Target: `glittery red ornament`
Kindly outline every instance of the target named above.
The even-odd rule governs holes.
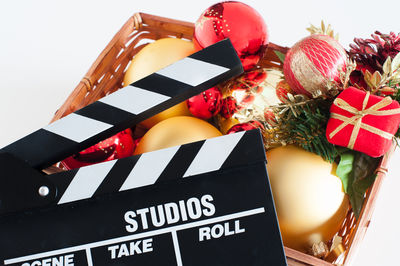
[[[227,134],[230,134],[242,131],[246,131],[259,128],[260,129],[264,129],[264,127],[260,122],[256,121],[249,121],[249,122],[238,124],[235,125],[230,128],[227,132]]]
[[[289,51],[286,55],[284,63],[284,74],[286,80],[294,91],[300,94],[304,94],[308,96],[317,96],[326,93],[328,81],[334,81],[340,84],[340,69],[345,70],[347,56],[344,49],[336,40],[329,36],[316,34],[305,38],[296,43]]]
[[[231,117],[232,117],[233,114],[240,109],[235,98],[231,96],[227,96],[229,97],[223,99],[222,101],[220,114],[225,118],[227,119]]]
[[[194,41],[195,45],[204,48],[226,38],[230,39],[240,59],[245,70],[247,70],[255,66],[263,55],[268,43],[267,27],[261,15],[253,8],[241,2],[230,1],[215,4],[204,11],[195,24],[194,37]]]
[[[213,87],[197,95],[192,97],[187,100],[187,104],[188,108],[192,115],[198,118],[205,119],[209,119],[215,115],[219,112],[221,108],[222,94],[220,90],[216,87]]]
[[[84,150],[65,159],[61,163],[68,169],[74,169],[93,164],[122,158],[132,156],[136,145],[132,137],[132,131],[129,129],[123,131]]]
[[[283,101],[288,100],[288,98],[287,94],[289,93],[294,94],[293,90],[290,87],[288,83],[284,80],[281,80],[276,86],[276,94],[278,98],[281,102],[285,102]]]
[[[264,118],[266,122],[273,123],[277,123],[276,117],[274,112],[273,111],[270,107],[266,107],[264,110]]]

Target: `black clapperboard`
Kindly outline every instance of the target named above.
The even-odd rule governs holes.
[[[170,107],[242,72],[241,64],[229,40],[224,40],[146,77],[7,146],[0,150],[0,265],[44,266],[101,265],[286,265],[285,257],[267,174],[265,153],[260,132],[256,130],[237,133],[93,165],[50,175],[43,174],[40,170],[150,117],[157,113]]]

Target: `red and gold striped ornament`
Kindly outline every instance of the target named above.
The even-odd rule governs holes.
[[[316,34],[307,37],[299,41],[290,49],[285,58],[284,65],[284,72],[285,78],[291,87],[296,93],[303,94],[314,97],[325,94],[327,91],[327,85],[330,80],[340,84],[340,70],[345,70],[347,57],[344,48],[333,38],[329,36],[320,34]]]

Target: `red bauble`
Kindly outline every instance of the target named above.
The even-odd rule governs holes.
[[[231,1],[233,2],[222,2],[214,5],[205,10],[196,23],[194,33],[194,41],[195,45],[204,48],[226,38],[230,39],[240,59],[245,70],[247,70],[255,66],[263,55],[268,43],[267,27],[261,15],[253,8],[243,3]]]
[[[221,113],[223,117],[228,118],[232,116],[235,112],[244,108],[252,104],[256,98],[256,96],[263,92],[265,85],[265,81],[268,75],[266,69],[261,68],[248,71],[237,77],[228,82],[224,89],[229,93],[230,96],[223,100],[222,106]]]
[[[220,90],[216,87],[213,87],[197,95],[192,97],[187,100],[187,104],[188,108],[192,115],[198,118],[203,119],[208,119],[214,116],[219,112],[221,108],[222,94]]]
[[[227,134],[230,134],[242,131],[246,131],[255,129],[259,128],[260,129],[264,129],[264,127],[260,122],[256,121],[249,121],[249,122],[238,124],[235,125],[230,128],[227,132]]]
[[[273,111],[270,107],[266,107],[264,110],[264,118],[266,122],[271,123],[277,123],[276,117],[274,112]]]
[[[225,118],[227,119],[233,116],[233,114],[239,110],[240,109],[235,98],[231,96],[227,96],[229,97],[223,99],[222,101],[220,114]]]
[[[312,35],[299,41],[290,49],[285,58],[284,65],[284,74],[286,80],[294,91],[300,94],[304,94],[310,96],[317,96],[326,93],[328,81],[334,81],[340,84],[340,69],[345,70],[347,57],[344,49],[336,40],[329,36],[325,35]]]
[[[61,162],[67,169],[74,169],[93,164],[122,158],[132,156],[136,145],[132,137],[132,131],[129,129],[123,131],[84,150],[67,158]]]
[[[285,100],[288,100],[288,93],[294,94],[293,90],[290,87],[286,80],[283,80],[279,82],[278,83],[276,86],[276,94],[278,98],[281,102],[285,102]]]

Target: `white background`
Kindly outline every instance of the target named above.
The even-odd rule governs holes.
[[[115,0],[111,1],[2,1],[0,5],[0,139],[0,148],[43,126],[49,122],[53,114],[75,87],[108,42],[133,13],[142,12],[194,22],[204,9],[218,1],[180,1],[176,0],[160,1],[151,0],[131,1]],[[269,28],[270,41],[281,45],[290,46],[309,33],[304,30],[310,23],[319,24],[321,19],[331,24],[340,35],[340,41],[346,49],[354,37],[368,37],[373,31],[378,30],[386,33],[390,31],[400,32],[399,12],[400,8],[400,1],[395,0],[337,1],[284,1],[260,0],[244,2],[256,8],[264,18]],[[400,159],[400,153],[398,150],[391,160],[389,167],[390,171],[379,194],[378,200],[372,221],[356,259],[354,265],[398,265],[399,252],[398,241],[400,234],[399,224],[400,184],[400,167],[396,164]]]

